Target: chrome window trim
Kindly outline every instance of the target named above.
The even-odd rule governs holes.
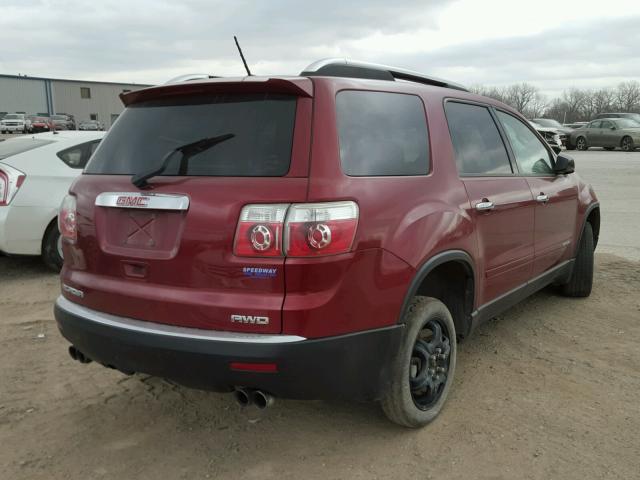
[[[257,334],[208,330],[161,324],[122,317],[93,310],[73,302],[61,295],[55,302],[58,307],[68,313],[102,325],[134,332],[182,339],[237,343],[270,344],[279,344],[300,342],[307,339],[303,336],[289,335]]]
[[[183,211],[188,210],[190,202],[189,197],[185,195],[180,195],[153,193],[131,192],[103,192],[96,197],[95,206],[122,208],[146,209],[167,210],[174,210]],[[118,199],[122,197],[137,198],[146,198],[145,204],[130,205],[122,204],[118,204]]]

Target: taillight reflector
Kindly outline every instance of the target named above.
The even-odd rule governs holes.
[[[258,363],[236,362],[230,362],[230,370],[244,371],[264,373],[278,373],[278,368],[276,363]]]
[[[71,195],[66,195],[63,200],[58,215],[58,227],[61,234],[62,238],[72,242],[75,242],[77,238],[77,223],[76,202],[76,198]]]

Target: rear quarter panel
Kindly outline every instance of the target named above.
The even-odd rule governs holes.
[[[322,301],[305,313],[305,321],[300,320],[297,296],[303,291],[291,260],[287,260],[287,294],[284,313],[284,330],[299,333],[301,328],[314,335],[329,332],[355,331],[395,324],[398,320],[404,299],[417,269],[435,254],[448,250],[462,250],[476,258],[476,241],[473,224],[468,212],[470,206],[464,187],[457,174],[448,130],[442,106],[442,94],[433,89],[401,83],[314,78],[315,96],[314,123],[308,201],[352,200],[358,203],[360,211],[353,258],[335,278],[340,280],[339,288],[326,294]],[[341,170],[334,98],[339,90],[362,89],[365,84],[372,90],[414,94],[422,97],[429,126],[431,168],[422,176],[392,177],[348,177]],[[337,257],[328,257],[325,263],[339,265],[346,261]],[[363,258],[379,251],[377,260],[367,263]],[[350,281],[342,281],[346,272],[348,276],[352,269],[359,269]],[[323,277],[333,276],[329,271]]]

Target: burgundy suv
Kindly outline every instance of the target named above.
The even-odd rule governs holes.
[[[456,342],[483,322],[547,285],[554,284],[571,297],[589,296],[592,284],[593,256],[600,225],[599,207],[593,189],[575,174],[573,160],[553,151],[520,114],[497,101],[467,92],[463,87],[409,71],[341,60],[325,60],[311,65],[297,77],[212,78],[179,82],[122,94],[126,108],[62,203],[59,219],[64,245],[62,292],[55,305],[55,318],[75,360],[96,362],[126,373],[143,372],[203,390],[234,391],[239,402],[267,406],[275,396],[306,399],[335,398],[378,400],[390,420],[411,427],[425,425],[440,412],[451,385],[456,363]]]

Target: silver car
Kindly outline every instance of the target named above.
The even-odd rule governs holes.
[[[640,145],[640,123],[628,118],[611,118],[595,120],[580,128],[573,130],[568,138],[567,147],[570,150],[576,149],[581,150],[586,150],[591,147],[602,147],[606,150],[613,150],[616,148],[620,148],[625,151],[632,151]]]

